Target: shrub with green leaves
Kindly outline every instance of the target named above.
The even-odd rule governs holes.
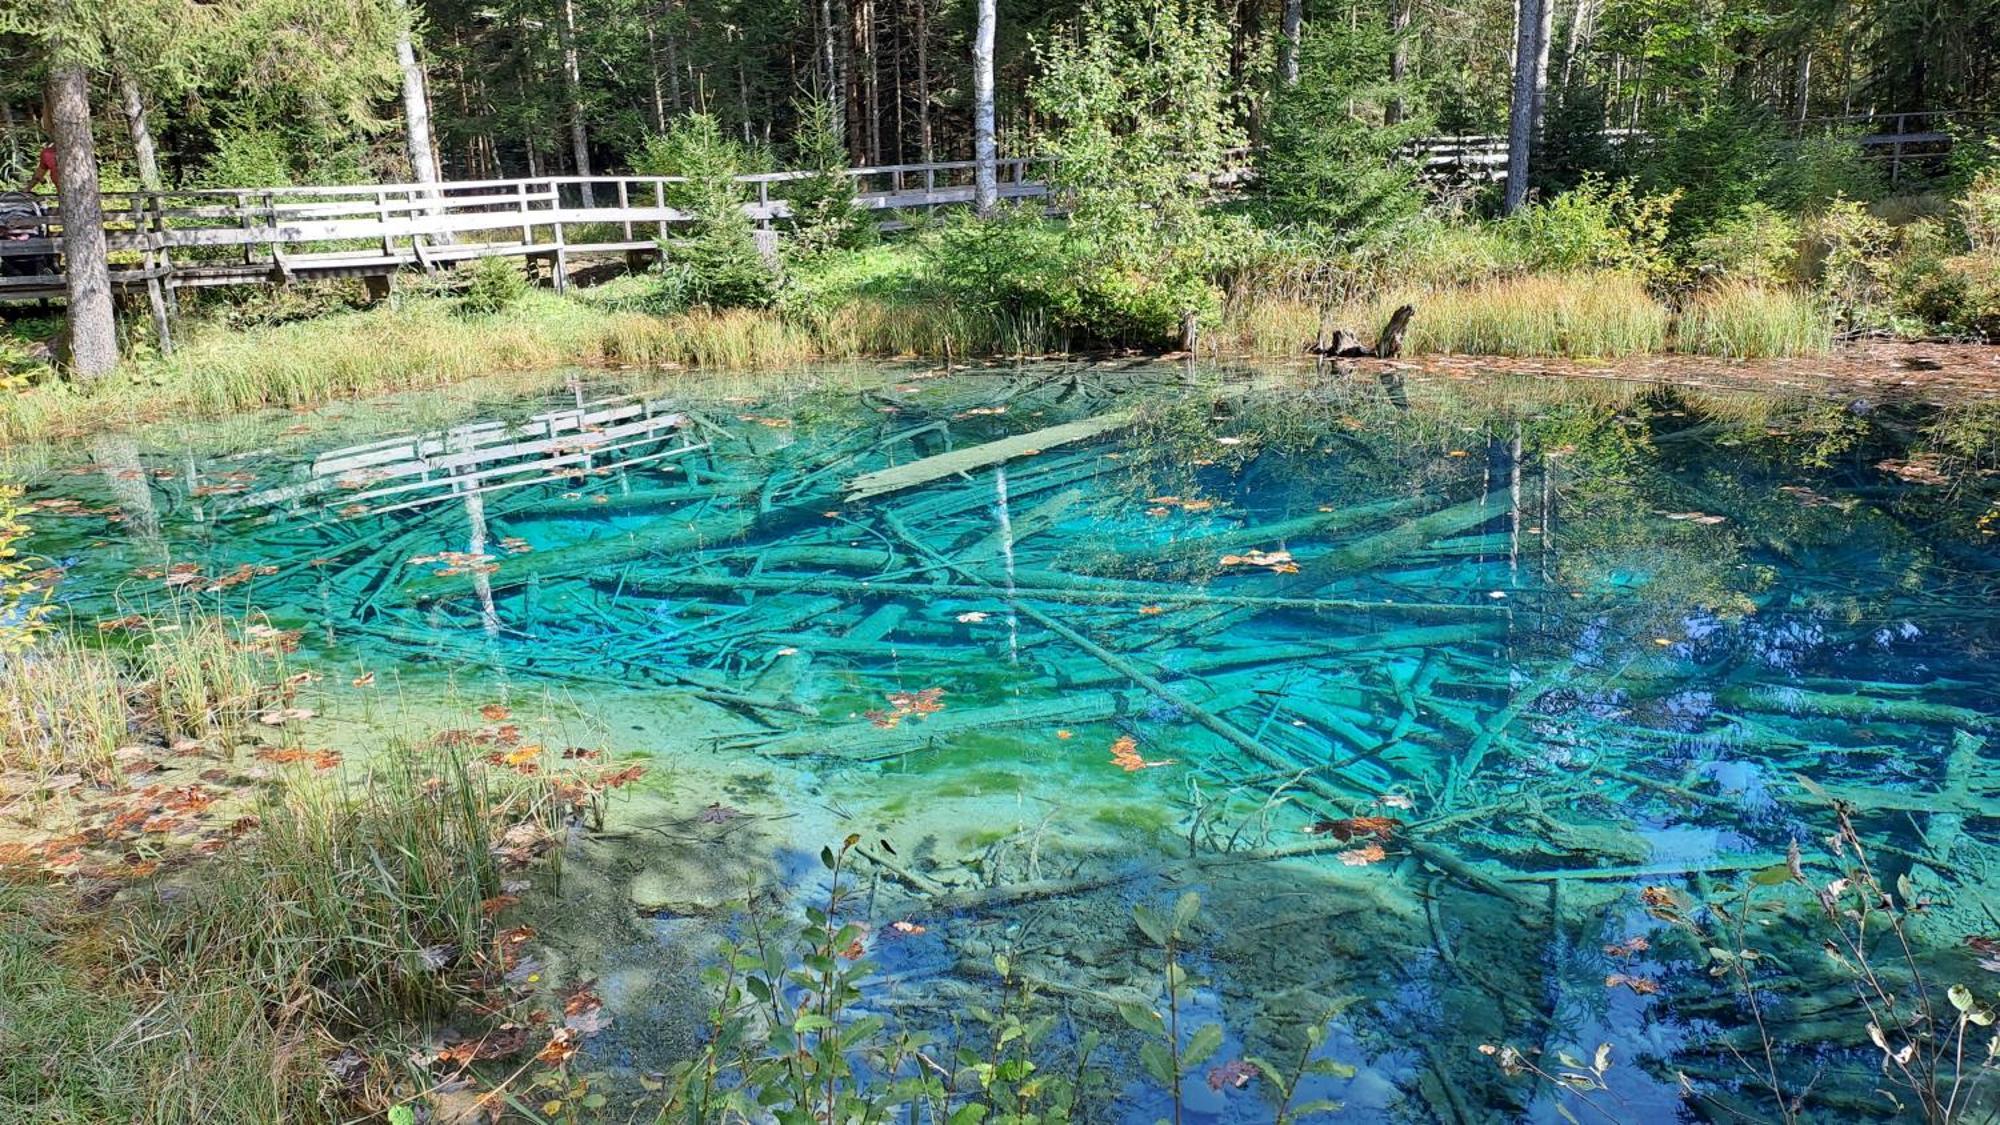
[[[758,247],[753,222],[743,208],[745,193],[737,179],[750,160],[743,145],[725,136],[714,116],[695,112],[679,119],[662,135],[649,138],[634,167],[645,174],[680,177],[666,189],[669,205],[690,215],[684,227],[662,243],[662,299],[671,308],[768,308],[776,298],[779,278],[775,266]]]
[[[1799,223],[1764,202],[1750,202],[1694,239],[1687,256],[1687,264],[1702,279],[1732,279],[1772,285],[1791,278],[1798,255]]]
[[[1590,176],[1571,191],[1525,208],[1507,221],[1507,228],[1529,268],[1559,271],[1596,270],[1628,270],[1657,281],[1666,279],[1673,266],[1666,252],[1669,224],[1678,197],[1674,194],[1639,194],[1628,180],[1609,184]]]
[[[1259,163],[1259,192],[1268,215],[1277,220],[1311,225],[1337,245],[1350,246],[1369,241],[1417,215],[1425,202],[1416,164],[1403,152],[1407,143],[1428,131],[1429,121],[1406,112],[1414,91],[1390,80],[1388,61],[1394,52],[1397,35],[1379,15],[1350,24],[1337,21],[1314,25],[1303,40],[1300,81],[1276,94]],[[1390,123],[1392,106],[1404,109],[1401,121]]]
[[[521,265],[511,258],[493,257],[475,260],[468,268],[465,287],[459,298],[460,311],[473,315],[493,315],[509,309],[527,293],[529,284]]]
[[[831,103],[820,97],[798,102],[798,124],[794,142],[793,166],[809,175],[786,184],[783,193],[789,208],[786,251],[806,261],[836,249],[856,249],[873,243],[878,235],[870,213],[858,204],[855,181],[846,174],[847,156],[845,141],[837,127]]]

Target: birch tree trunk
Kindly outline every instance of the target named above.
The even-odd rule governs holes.
[[[151,132],[142,91],[134,78],[121,71],[118,76],[122,106],[133,148],[141,186],[148,191],[159,191],[162,185],[156,145]]]
[[[412,24],[414,16],[405,0],[398,4],[400,21],[397,35],[396,50],[401,76],[401,89],[406,129],[406,147],[413,177],[418,183],[433,184],[439,181],[439,171],[431,131],[431,114],[424,73],[415,55]]]
[[[824,84],[823,94],[832,109],[831,130],[844,140],[847,136],[846,103],[846,89],[841,67],[841,55],[839,40],[844,25],[835,21],[833,0],[819,0],[819,20],[821,33],[820,60],[821,77]]]
[[[592,176],[581,86],[580,59],[576,39],[574,0],[562,0],[562,19],[559,27],[564,69],[564,79],[569,102],[570,132],[576,175],[583,177]],[[579,185],[584,207],[594,207],[594,192],[591,184]]]
[[[1536,87],[1537,59],[1542,54],[1537,42],[1543,25],[1542,12],[1547,0],[1520,0],[1514,59],[1508,150],[1508,166],[1503,211],[1512,215],[1525,201],[1528,189],[1529,166],[1538,94]]]
[[[1299,54],[1302,40],[1303,0],[1284,0],[1281,15],[1281,26],[1279,71],[1282,85],[1286,88],[1296,86],[1299,76]]]
[[[974,125],[976,174],[975,185],[975,208],[980,215],[990,214],[998,202],[997,149],[995,130],[994,54],[997,19],[996,0],[978,0],[978,14],[973,49]]]
[[[69,360],[72,369],[82,380],[94,380],[111,372],[119,359],[98,173],[90,116],[88,78],[81,64],[63,59],[60,42],[46,82],[56,157],[64,263],[68,293]]]

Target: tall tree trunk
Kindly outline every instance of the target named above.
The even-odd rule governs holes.
[[[821,95],[829,102],[832,113],[831,127],[833,132],[844,139],[847,135],[846,86],[841,66],[841,52],[839,42],[844,24],[836,22],[833,0],[819,0],[818,10],[821,36],[819,65],[822,88]]]
[[[570,133],[576,176],[587,177],[592,175],[581,85],[580,60],[576,37],[574,0],[562,0],[562,17],[559,30],[563,59],[565,84],[569,103]],[[594,192],[591,184],[581,184],[581,197],[584,207],[594,206]]]
[[[1558,0],[1538,0],[1539,16],[1533,78],[1532,129],[1530,140],[1531,152],[1539,154],[1544,131],[1549,83],[1551,41],[1553,37],[1553,21]]]
[[[1541,53],[1538,42],[1543,24],[1542,10],[1547,0],[1520,0],[1515,49],[1510,117],[1507,176],[1503,211],[1511,215],[1525,202],[1529,183],[1529,165],[1538,95],[1536,87],[1537,60]]]
[[[927,0],[916,0],[916,95],[918,106],[918,124],[921,161],[928,164],[934,161],[934,144],[931,120],[931,102],[928,51],[929,42]]]
[[[406,4],[399,4],[402,21],[398,31],[396,49],[401,76],[402,96],[406,130],[406,149],[413,177],[419,183],[437,183],[439,178],[437,161],[431,133],[431,112],[422,69],[416,58],[410,21],[412,16]]]
[[[662,11],[666,18],[663,34],[664,48],[664,62],[667,75],[669,104],[674,114],[678,114],[684,105],[672,0],[662,5]]]
[[[62,58],[63,46],[59,41],[55,46],[58,57],[48,70],[47,91],[57,166],[63,254],[68,293],[69,364],[78,376],[89,381],[108,374],[119,359],[97,164],[90,117],[88,77],[82,65]]]
[[[162,183],[155,142],[151,133],[143,94],[136,80],[122,71],[118,75],[122,106],[133,148],[141,186],[148,191],[159,191]]]
[[[644,8],[643,20],[647,47],[647,57],[650,80],[650,95],[655,133],[664,133],[666,128],[665,86],[656,23],[656,13],[653,6],[649,5]]]
[[[1394,0],[1391,18],[1391,29],[1394,37],[1390,62],[1390,78],[1393,89],[1392,97],[1385,110],[1385,124],[1399,125],[1407,114],[1402,89],[1408,71],[1408,38],[1414,0]]]
[[[1283,0],[1281,19],[1280,56],[1279,69],[1282,85],[1287,88],[1296,86],[1299,76],[1299,53],[1301,48],[1303,15],[1303,0]]]
[[[994,53],[997,19],[996,0],[978,0],[978,11],[973,50],[975,195],[975,209],[982,215],[990,214],[998,202],[997,149],[995,130]]]

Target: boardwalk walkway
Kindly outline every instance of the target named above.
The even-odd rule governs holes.
[[[412,267],[430,271],[468,258],[515,257],[543,271],[558,290],[567,286],[572,257],[625,254],[634,265],[659,251],[659,243],[692,217],[667,204],[674,177],[592,176],[400,184],[104,193],[114,287],[146,294],[164,342],[168,316],[181,289],[347,277],[365,278],[372,293],[385,294],[395,272]],[[0,302],[61,298],[65,288],[60,266],[62,218],[50,196],[34,197],[42,212],[9,215],[0,196]],[[861,205],[879,214],[885,228],[905,225],[905,215],[972,203],[973,161],[849,168]],[[1800,127],[1856,130],[1865,149],[1890,163],[1892,178],[1905,162],[1933,156],[1951,143],[1947,125],[1962,114],[1903,114],[1803,123]],[[1506,175],[1505,137],[1437,137],[1413,145],[1413,154],[1431,176],[1488,180]],[[743,208],[769,240],[789,213],[784,190],[812,173],[780,172],[739,177],[748,199]],[[1046,157],[1000,160],[1000,194],[1004,200],[1049,196],[1048,182],[1034,174]],[[1611,130],[1615,143],[1631,143],[1638,135],[1629,130]]]

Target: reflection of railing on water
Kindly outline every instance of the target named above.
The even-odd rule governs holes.
[[[458,426],[439,433],[397,437],[323,453],[310,462],[301,481],[241,496],[227,508],[228,513],[285,506],[295,509],[309,500],[337,503],[342,517],[376,516],[473,495],[606,473],[658,462],[708,448],[709,443],[692,432],[690,416],[639,396],[579,403],[575,408],[541,413],[519,423],[485,422]]]

